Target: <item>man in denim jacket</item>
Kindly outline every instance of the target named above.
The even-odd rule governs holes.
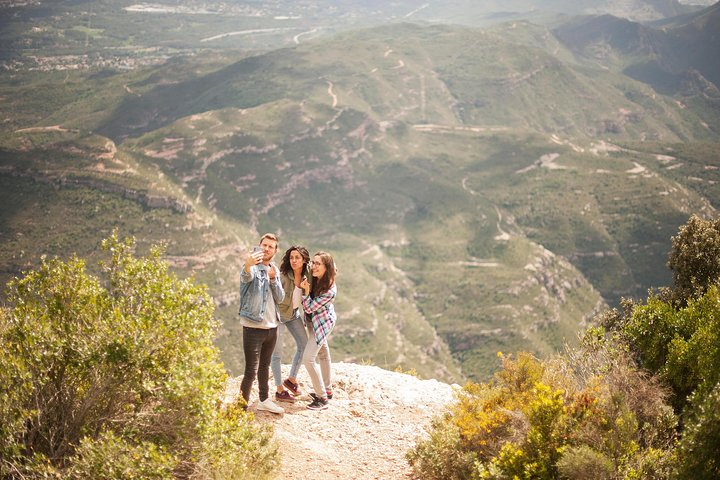
[[[251,388],[256,376],[258,380],[259,402],[256,409],[279,414],[284,412],[283,408],[273,403],[269,396],[269,374],[271,358],[277,339],[277,328],[279,324],[278,304],[285,298],[278,269],[271,261],[278,249],[278,239],[276,235],[268,233],[262,236],[259,245],[261,249],[248,255],[241,273],[240,292],[240,322],[243,327],[243,345],[245,361],[245,370],[241,385],[241,392],[245,402],[249,405]]]

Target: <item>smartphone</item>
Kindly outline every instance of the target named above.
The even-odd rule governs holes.
[[[263,250],[261,246],[257,245],[253,247],[251,256],[252,254],[253,258],[257,252],[262,252]],[[257,262],[262,262],[262,258],[261,256],[260,260],[254,260]]]
[[[256,265],[260,270],[267,270],[265,266],[262,263],[262,257],[258,260],[254,260],[257,262]],[[256,252],[263,252],[263,250],[261,246],[257,245],[253,247],[252,251],[253,257]]]

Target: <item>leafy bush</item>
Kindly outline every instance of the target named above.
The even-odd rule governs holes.
[[[676,298],[681,302],[687,299],[703,294],[709,285],[717,282],[720,277],[720,220],[711,221],[702,219],[694,215],[680,229],[678,235],[672,238],[672,248],[669,256],[668,265],[673,272],[673,282]]]
[[[126,438],[121,438],[111,431],[104,431],[97,438],[84,437],[70,461],[69,466],[63,474],[64,478],[75,480],[82,480],[90,478],[100,480],[120,479],[160,480],[173,478],[173,471],[176,466],[176,459],[163,448],[152,442],[144,441],[136,444]]]
[[[623,312],[615,311],[604,316],[603,323],[626,344],[641,367],[654,374],[672,390],[671,403],[677,413],[684,421],[675,458],[678,479],[707,479],[720,477],[717,453],[720,449],[720,390],[720,308],[720,221],[707,221],[693,216],[673,240],[668,264],[673,271],[673,287],[648,296],[646,303],[623,301]],[[667,462],[651,466],[661,455],[649,453],[643,460],[627,470],[628,478],[666,478],[656,472],[671,472]]]
[[[540,479],[549,480],[557,478],[557,462],[564,448],[567,438],[566,426],[571,419],[565,415],[565,406],[563,400],[564,392],[538,382],[531,391],[532,393],[526,405],[515,405],[516,410],[525,416],[529,426],[524,438],[519,441],[508,441],[503,444],[498,455],[489,462],[507,477],[522,479]],[[480,475],[480,478],[492,478],[495,476]]]
[[[612,460],[602,453],[597,451],[586,445],[580,445],[580,446],[568,448],[558,462],[558,471],[560,476],[569,480],[584,480],[588,479],[601,480],[609,480],[613,478],[615,470]]]
[[[647,459],[654,458],[654,452],[671,455],[676,423],[672,410],[664,401],[666,394],[656,381],[635,368],[628,354],[621,346],[605,338],[600,331],[590,331],[584,340],[582,349],[542,362],[523,352],[516,359],[503,355],[503,368],[486,384],[467,383],[446,415],[432,424],[429,438],[421,442],[407,455],[416,475],[422,478],[449,478],[450,472],[460,478],[495,479],[616,478],[630,477],[648,466]],[[467,473],[469,461],[474,458],[474,465],[469,477]]]
[[[659,480],[674,479],[674,466],[677,462],[677,453],[676,449],[668,450],[649,448],[635,456],[623,465],[620,476],[625,480]]]
[[[720,383],[718,383],[706,394],[696,394],[692,400],[682,438],[679,447],[679,466],[678,478],[684,480],[708,480],[720,478],[720,460],[717,455],[720,450]]]
[[[416,472],[421,472],[420,478],[431,480],[461,480],[469,478],[473,471],[477,458],[476,453],[462,448],[460,431],[455,423],[451,421],[449,416],[434,419],[429,430],[429,438],[421,442],[413,449],[407,453],[407,459]]]
[[[115,233],[102,244],[110,258],[102,265],[105,283],[87,274],[83,260],[74,257],[67,261],[44,260],[38,270],[8,284],[8,305],[0,315],[0,384],[9,387],[0,394],[0,476],[10,478],[37,477],[54,473],[71,478],[221,478],[229,463],[246,478],[264,478],[276,464],[276,449],[266,428],[254,426],[244,412],[236,408],[221,410],[218,403],[227,379],[213,342],[218,326],[213,317],[213,304],[204,288],[176,278],[161,259],[163,248],[154,246],[146,258],[134,257],[134,240],[119,241]]]
[[[717,306],[720,301],[720,286],[712,285],[697,297],[688,299],[686,305],[678,308],[672,303],[652,294],[648,298],[646,304],[636,304],[629,314],[615,325],[619,333],[629,345],[641,366],[651,372],[660,376],[673,391],[672,403],[679,413],[686,406],[688,398],[698,389],[702,392],[709,390],[720,380],[720,310]]]

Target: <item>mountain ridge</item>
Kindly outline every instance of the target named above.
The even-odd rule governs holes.
[[[600,61],[608,68],[621,68],[623,72],[631,77],[651,85],[660,92],[671,95],[680,92],[683,79],[690,72],[700,75],[715,85],[716,90],[720,84],[720,63],[711,52],[717,52],[720,47],[715,33],[720,27],[720,3],[684,16],[674,21],[668,20],[658,25],[660,28],[644,25],[610,15],[579,17],[553,30],[565,44],[583,57]],[[616,65],[612,62],[629,56],[634,58],[632,63]]]

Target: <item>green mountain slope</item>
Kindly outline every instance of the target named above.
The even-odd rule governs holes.
[[[631,64],[638,50],[614,48],[613,68],[598,66],[555,39],[546,28],[518,21],[484,31],[461,27],[400,24],[350,32],[261,54],[233,53],[181,58],[156,67],[96,76],[19,74],[2,85],[4,96],[15,98],[0,108],[7,119],[14,105],[25,107],[3,127],[0,169],[5,207],[0,218],[4,239],[0,260],[6,278],[36,263],[41,254],[65,255],[71,250],[88,257],[113,227],[140,237],[143,246],[158,240],[168,240],[168,258],[176,270],[208,285],[225,326],[219,340],[228,369],[238,370],[241,362],[241,338],[236,320],[238,271],[243,255],[261,232],[279,231],[282,248],[297,242],[333,252],[340,266],[338,308],[340,319],[333,343],[335,358],[409,369],[448,380],[487,377],[496,367],[496,351],[529,350],[544,355],[564,346],[596,311],[626,295],[644,295],[647,288],[668,284],[671,276],[664,265],[670,237],[692,212],[712,216],[718,200],[718,106],[702,95],[672,98],[624,75],[620,66]],[[28,102],[40,82],[46,89],[35,107]]]
[[[717,132],[685,127],[704,121],[712,126],[712,118],[700,118],[695,111],[688,111],[669,98],[658,96],[647,86],[620,75],[565,63],[539,49],[509,41],[498,35],[475,30],[446,27],[420,27],[407,24],[339,35],[330,43],[311,43],[246,59],[210,74],[185,82],[158,86],[140,97],[126,98],[100,129],[106,136],[121,138],[157,128],[194,113],[221,108],[249,108],[282,99],[309,100],[332,104],[334,94],[346,106],[368,113],[378,120],[444,124],[451,122],[482,127],[521,129],[588,137],[608,134],[615,138],[640,137],[665,141],[712,138]]]

